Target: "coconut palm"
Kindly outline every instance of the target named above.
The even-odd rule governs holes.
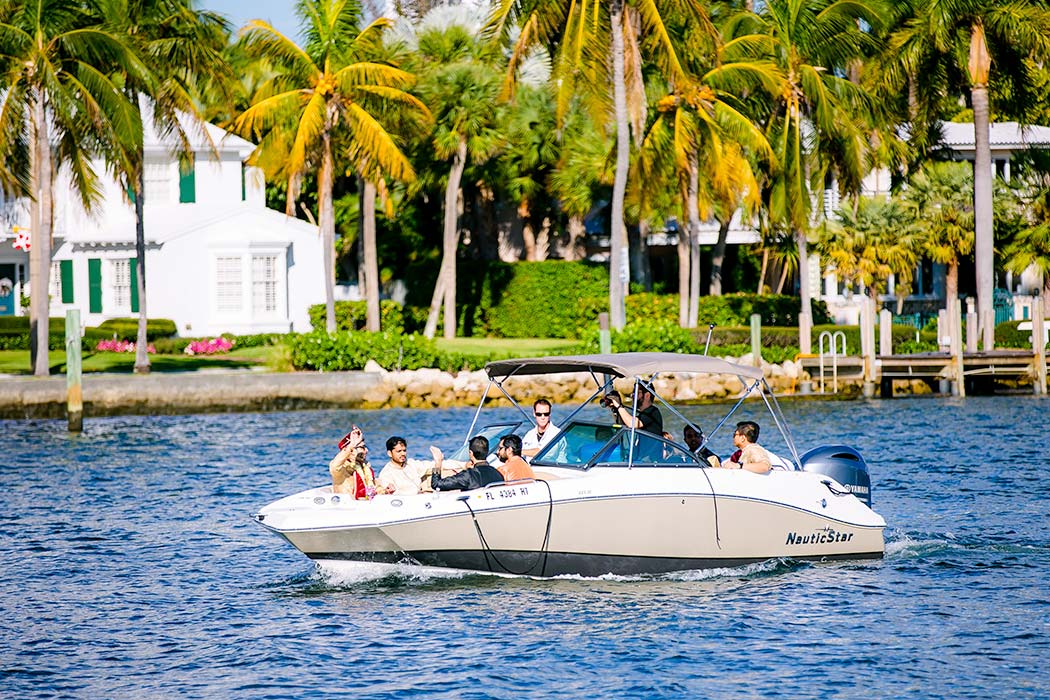
[[[430,138],[436,156],[443,160],[451,159],[444,194],[443,237],[441,266],[424,331],[425,337],[432,338],[436,332],[439,310],[443,304],[443,335],[454,339],[456,331],[456,261],[459,238],[458,213],[462,177],[468,161],[483,162],[495,153],[504,140],[498,129],[502,116],[499,104],[500,78],[492,63],[497,58],[489,45],[481,44],[464,26],[452,25],[442,29],[429,29],[419,36],[419,52],[427,65],[422,69],[420,92],[434,117],[434,128]]]
[[[124,92],[130,102],[146,114],[158,136],[172,143],[174,152],[191,157],[193,135],[207,135],[204,118],[197,109],[193,91],[199,75],[207,75],[211,81],[228,83],[230,75],[222,53],[228,34],[225,21],[216,14],[195,10],[187,0],[99,0],[97,6],[110,23],[109,28],[140,55],[149,67],[148,75],[123,75]],[[150,370],[147,336],[147,295],[145,253],[145,202],[143,141],[139,139],[132,144],[110,144],[117,153],[110,162],[131,198],[135,210],[136,228],[136,274],[139,311],[134,372],[147,374]]]
[[[1050,309],[1050,151],[1030,151],[1014,161],[1014,176],[999,201],[1006,205],[1009,221],[1005,222],[1013,231],[1002,251],[1006,269],[1018,275],[1032,267],[1041,277],[1041,291],[1044,309]]]
[[[890,55],[897,58],[898,72],[889,74],[900,84],[911,77],[923,87],[914,94],[928,103],[914,115],[926,121],[939,115],[927,105],[943,95],[952,73],[966,75],[975,131],[974,191],[975,242],[978,312],[985,349],[991,349],[993,342],[994,231],[992,197],[993,179],[990,144],[990,89],[1000,86],[1014,112],[1034,98],[1035,72],[1050,59],[1050,7],[1038,0],[941,0],[916,7],[915,13],[891,38],[888,48]],[[914,133],[925,134],[927,123],[913,124]]]
[[[32,241],[30,255],[30,277],[32,284],[30,311],[33,374],[48,376],[49,277],[52,248],[53,204],[53,173],[60,167],[67,168],[73,186],[85,207],[93,206],[100,194],[90,158],[98,153],[98,144],[134,144],[142,141],[141,126],[136,107],[128,100],[113,77],[124,75],[143,77],[145,72],[140,61],[120,38],[107,30],[99,17],[86,11],[83,3],[67,0],[37,0],[33,2],[9,2],[0,7],[0,154],[6,155],[29,144],[29,195],[36,200],[31,209]]]
[[[599,197],[599,192],[612,186],[612,176],[609,159],[609,142],[601,128],[585,110],[572,110],[567,118],[563,130],[561,155],[550,176],[550,191],[557,199],[560,207],[567,217],[567,233],[565,242],[561,250],[561,258],[568,260],[575,260],[584,258],[585,217],[590,213]]]
[[[804,353],[811,349],[812,303],[808,258],[808,238],[813,219],[814,193],[821,191],[827,174],[835,173],[841,183],[859,183],[867,166],[868,124],[872,107],[865,90],[842,75],[849,64],[877,50],[877,35],[860,27],[880,27],[880,17],[860,0],[771,0],[762,4],[759,15],[743,14],[734,21],[736,38],[727,44],[726,53],[732,56],[738,51],[747,56],[767,56],[785,77],[781,89],[764,116],[767,137],[774,150],[776,164],[768,178],[770,216],[789,230],[797,245],[800,285],[800,346]]]
[[[344,130],[362,156],[351,160],[351,166],[365,158],[396,179],[411,179],[414,170],[389,134],[366,106],[377,101],[393,102],[425,112],[425,106],[405,90],[415,82],[411,74],[393,66],[369,60],[378,49],[383,30],[390,25],[390,20],[380,18],[359,30],[359,5],[348,0],[300,0],[295,8],[306,29],[303,48],[263,20],[253,20],[241,32],[248,54],[270,61],[276,74],[258,90],[252,104],[233,124],[240,133],[261,139],[251,162],[289,181],[288,213],[294,208],[301,176],[308,171],[318,171],[318,223],[323,240],[325,279],[326,329],[332,333],[336,327],[334,307],[334,215],[332,194],[335,171],[334,144],[338,130]]]
[[[922,250],[932,261],[948,265],[946,280],[946,300],[958,298],[958,278],[960,261],[974,252],[973,182],[972,168],[968,163],[952,162],[929,162],[911,178],[905,196],[908,201],[914,205],[916,213],[915,227],[921,238]]]
[[[622,329],[626,321],[624,301],[627,237],[624,221],[624,205],[630,159],[629,114],[638,139],[645,111],[641,67],[641,56],[651,54],[660,70],[668,77],[677,80],[685,78],[685,72],[677,56],[675,42],[662,19],[669,11],[714,33],[703,7],[695,0],[613,0],[607,3],[594,0],[579,2],[563,0],[503,0],[492,14],[489,29],[500,38],[508,36],[512,24],[516,22],[520,30],[508,69],[508,77],[512,80],[519,66],[535,46],[556,47],[552,69],[552,79],[558,88],[558,117],[563,118],[574,96],[587,94],[600,104],[608,104],[610,84],[616,139],[616,161],[611,208],[610,253],[610,321],[613,328]]]

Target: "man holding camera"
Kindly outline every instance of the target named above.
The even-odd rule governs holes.
[[[658,408],[653,402],[654,397],[650,390],[639,383],[637,393],[638,399],[637,410],[633,411],[624,405],[618,392],[612,391],[603,397],[601,404],[610,410],[613,414],[614,423],[622,424],[626,427],[642,430],[658,435],[662,435],[663,429],[662,414]]]

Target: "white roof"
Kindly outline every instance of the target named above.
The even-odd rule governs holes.
[[[240,161],[246,158],[257,148],[254,144],[211,123],[204,123],[203,130],[188,115],[180,114],[180,121],[188,136],[195,151],[210,151],[213,145],[221,153],[235,153]],[[164,137],[157,133],[150,117],[148,107],[143,107],[144,148],[147,152],[171,154],[177,140],[171,135]]]
[[[1022,126],[1017,122],[992,122],[990,126],[990,144],[992,148],[1020,150],[1032,147],[1050,146],[1050,127],[1037,125]],[[942,122],[941,127],[942,143],[954,150],[966,151],[975,149],[975,136],[973,123]]]

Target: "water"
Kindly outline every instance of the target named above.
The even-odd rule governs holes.
[[[379,574],[343,578],[320,575],[306,558],[249,520],[250,513],[272,499],[325,481],[327,462],[351,418],[363,426],[373,452],[382,452],[382,438],[396,432],[408,437],[411,456],[422,457],[431,438],[448,450],[462,435],[471,411],[320,412],[90,419],[82,436],[69,436],[62,421],[0,422],[6,435],[0,477],[0,697],[155,698],[335,698],[697,697],[871,698],[1050,697],[1050,565],[1047,401],[1026,396],[784,405],[801,446],[840,440],[857,446],[873,465],[875,507],[889,522],[885,560],[825,565],[776,560],[738,569],[635,578],[532,580],[470,575]],[[717,406],[689,410],[709,426]],[[715,446],[728,451],[728,433]]]

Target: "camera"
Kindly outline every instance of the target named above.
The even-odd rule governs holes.
[[[605,408],[614,409],[618,409],[622,404],[622,399],[620,395],[617,391],[611,391],[603,396],[600,401],[600,405]]]

